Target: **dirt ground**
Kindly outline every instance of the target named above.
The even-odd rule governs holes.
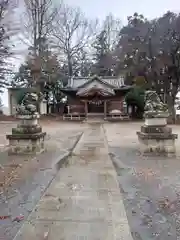
[[[134,240],[151,240],[149,239],[158,240],[175,240],[180,239],[180,160],[180,139],[178,139],[176,143],[177,151],[177,156],[173,158],[167,158],[158,156],[152,157],[143,156],[139,150],[139,144],[137,140],[136,131],[140,129],[140,123],[133,123],[129,124],[108,124],[104,126],[108,140],[109,150],[110,154],[117,172],[120,189],[124,197],[124,202],[132,234]],[[174,133],[180,134],[180,126],[172,126]]]
[[[23,219],[26,219],[41,197],[43,193],[58,171],[55,167],[61,157],[68,152],[69,152],[77,140],[79,135],[82,134],[83,128],[86,127],[79,124],[64,124],[66,123],[44,121],[41,124],[43,128],[47,133],[45,144],[46,144],[46,151],[40,155],[34,156],[8,156],[5,145],[8,143],[5,136],[6,134],[11,132],[11,128],[17,124],[15,123],[0,122],[0,142],[1,146],[0,159],[0,239],[7,240],[12,240],[23,223],[23,221],[13,221],[13,218],[23,215]],[[10,216],[6,219],[1,219],[5,216]]]
[[[8,144],[8,140],[6,138],[6,134],[10,134],[11,133],[11,129],[17,125],[17,122],[0,122],[0,189],[4,183],[5,182],[8,184],[11,179],[13,174],[15,174],[17,168],[21,167],[24,161],[24,157],[16,156],[7,156],[7,152],[3,152]],[[59,141],[63,141],[63,137],[61,136],[66,136],[70,135],[74,132],[80,131],[84,126],[83,126],[79,124],[72,124],[70,123],[68,124],[61,122],[46,120],[45,121],[41,121],[41,126],[42,124],[43,129],[47,134],[46,140],[51,140],[51,145],[58,143]],[[31,156],[26,156],[26,162],[31,158],[33,157]]]
[[[66,132],[75,131],[73,130],[84,128],[83,124],[75,123],[66,123],[62,121],[58,122],[59,121],[47,120],[41,120],[40,123],[43,129],[43,131],[47,132],[47,133],[52,135],[57,131],[61,130],[62,133]],[[9,143],[8,142],[6,139],[6,134],[10,134],[11,132],[12,127],[14,127],[18,124],[15,121],[11,122],[0,121],[0,148]]]
[[[106,135],[109,148],[109,153],[116,169],[120,188],[124,198],[124,202],[132,235],[134,240],[176,240],[180,239],[180,154],[180,125],[172,125],[173,132],[179,135],[179,138],[176,142],[177,156],[173,158],[157,157],[146,157],[141,154],[139,150],[139,145],[136,132],[140,130],[140,125],[143,123],[112,123],[102,124]],[[42,121],[43,130],[47,132],[47,137],[48,141],[52,147],[63,149],[67,147],[69,139],[81,132],[89,126],[87,124],[71,123],[52,121]],[[12,126],[17,123],[0,123],[0,145],[1,151],[7,143],[5,135],[11,131]],[[1,152],[0,161],[2,162],[6,160],[6,159]],[[47,163],[51,158],[50,154],[45,161]],[[27,199],[28,194],[26,191],[24,199]],[[16,164],[20,164],[21,168],[21,162],[16,161]],[[27,158],[25,162],[29,162]],[[17,168],[17,165],[12,166]],[[45,181],[43,177],[41,180]],[[13,238],[9,237],[8,240]]]

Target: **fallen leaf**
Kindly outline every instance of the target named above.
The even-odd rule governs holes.
[[[0,216],[0,220],[4,220],[10,218],[12,216],[8,215],[5,215],[7,216]]]
[[[23,220],[24,220],[24,216],[22,215],[16,217],[11,221],[15,222],[13,221],[19,222]]]

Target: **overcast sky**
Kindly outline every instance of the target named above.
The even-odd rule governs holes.
[[[125,1],[117,0],[64,0],[65,3],[75,6],[81,7],[82,11],[85,13],[87,17],[94,18],[99,18],[103,20],[107,14],[111,13],[122,20],[123,24],[127,23],[126,22],[127,16],[131,16],[134,12],[138,12],[139,14],[143,14],[146,18],[150,18],[151,19],[159,16],[163,14],[169,10],[172,11],[176,12],[180,12],[180,0],[123,0]],[[3,102],[6,106],[8,105],[7,94],[7,90],[3,95]]]
[[[145,17],[149,18],[153,18],[161,15],[169,10],[173,11],[178,12],[180,11],[180,0],[123,0],[125,1],[119,0],[64,0],[64,2],[81,7],[84,12],[85,12],[87,16],[92,17],[98,17],[102,19],[110,12],[111,12],[117,17],[125,21],[127,17],[131,15],[135,12],[137,12],[144,15]]]

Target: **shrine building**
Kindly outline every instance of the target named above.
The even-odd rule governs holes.
[[[87,118],[91,116],[102,116],[105,120],[109,117],[120,117],[123,115],[127,115],[124,98],[127,93],[133,86],[128,86],[124,84],[124,76],[116,77],[104,77],[94,76],[92,77],[76,77],[69,79],[68,83],[66,87],[60,90],[67,96],[68,109],[68,113],[64,115],[64,119],[66,118],[81,117]]]

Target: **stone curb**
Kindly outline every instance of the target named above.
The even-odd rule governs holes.
[[[6,121],[0,121],[0,124],[10,124],[18,122],[17,120],[10,121],[8,120]]]
[[[124,211],[124,213],[127,223],[126,228],[124,224],[124,231],[122,231],[120,238],[120,239],[125,240],[133,240],[133,239],[130,226],[127,215],[127,213],[123,199],[123,195],[120,190],[121,187],[119,182],[118,179],[117,171],[114,165],[114,163],[111,155],[109,151],[108,138],[107,140],[106,130],[102,124],[102,129],[104,133],[105,141],[106,146],[108,150],[108,155],[110,162],[111,160],[113,171],[114,169],[115,176],[115,180],[117,184],[117,185],[119,188],[119,192],[122,198],[121,209],[123,213]],[[128,239],[127,237],[128,235]]]
[[[68,158],[72,153],[74,149],[78,143],[81,138],[83,134],[83,131],[77,138],[74,144],[73,145],[69,150],[70,151],[65,152],[60,158],[58,157],[56,162],[54,166],[55,166],[54,168],[59,170]],[[22,228],[23,230],[24,225],[28,220],[30,216],[34,211],[39,203],[40,199],[45,195],[47,190],[55,178],[56,178],[58,171],[53,177],[49,183],[48,184],[39,200],[35,205],[31,212],[27,218],[27,219],[24,220],[24,222],[18,231],[13,239],[14,240],[18,240],[18,237],[21,232]]]
[[[57,169],[60,169],[65,162],[69,156],[71,156],[72,153],[74,149],[80,140],[83,134],[83,132],[80,134],[79,135],[76,140],[72,147],[66,152],[62,155],[60,159],[58,157],[56,162],[55,164],[55,168]]]

